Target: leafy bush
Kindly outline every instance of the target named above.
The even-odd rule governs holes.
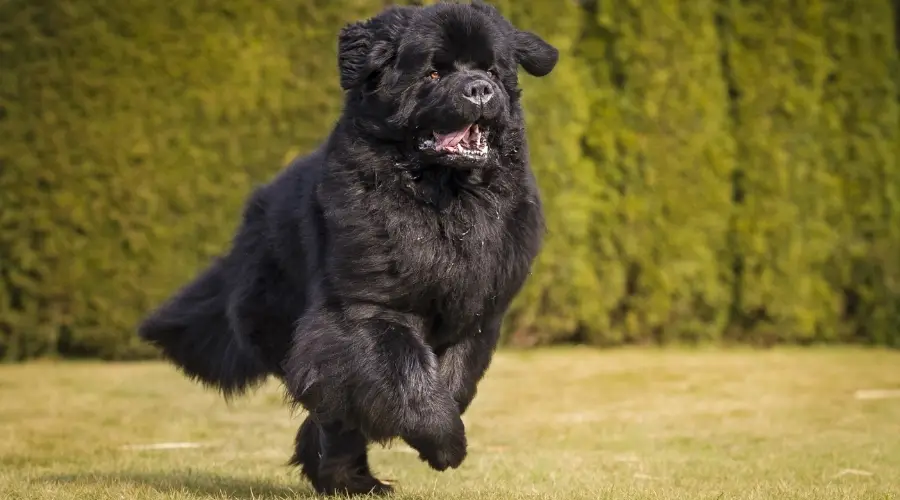
[[[531,3],[497,0],[496,4],[520,26],[540,33],[561,50],[561,62],[550,78],[523,77],[531,154],[545,197],[550,234],[531,280],[515,303],[506,324],[506,341],[521,345],[576,341],[597,345],[734,340],[753,343],[847,341],[900,345],[900,130],[897,13],[891,0],[811,0],[789,3],[772,0],[593,0]],[[343,23],[376,13],[385,3],[360,0],[178,2],[33,2],[10,0],[0,5],[0,335],[0,359],[15,360],[47,355],[131,358],[153,355],[132,333],[137,320],[227,245],[247,193],[297,154],[309,151],[326,135],[341,106],[336,76],[336,32]]]

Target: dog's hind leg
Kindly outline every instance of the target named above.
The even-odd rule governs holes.
[[[310,481],[317,492],[324,494],[386,494],[392,492],[393,488],[375,478],[370,471],[367,454],[367,441],[359,431],[354,429],[344,429],[340,422],[321,425],[311,417],[307,417],[299,429],[295,444],[295,452],[290,463],[301,467],[301,471]]]

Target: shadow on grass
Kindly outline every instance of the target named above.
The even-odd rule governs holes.
[[[39,479],[43,482],[51,482],[66,486],[99,487],[108,490],[114,490],[125,485],[150,488],[161,493],[186,493],[202,498],[226,498],[236,500],[289,499],[295,500],[317,498],[312,489],[300,483],[294,488],[256,480],[223,476],[214,474],[193,472],[189,473],[124,473],[95,473],[48,475]]]

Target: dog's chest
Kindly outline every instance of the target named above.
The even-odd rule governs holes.
[[[479,309],[495,290],[498,275],[503,272],[502,252],[507,234],[503,231],[504,223],[497,210],[473,207],[468,210],[457,213],[435,214],[422,211],[408,213],[408,220],[393,228],[391,239],[397,256],[394,265],[403,287],[409,290],[416,303],[432,305],[444,310],[465,309]]]

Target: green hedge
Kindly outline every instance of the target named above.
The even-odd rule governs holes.
[[[824,148],[826,142],[824,84],[832,65],[825,53],[822,0],[786,3],[777,0],[731,1],[727,6],[728,28],[725,49],[729,70],[727,74],[734,98],[734,135],[737,139],[736,216],[734,220],[737,296],[734,307],[737,336],[762,340],[797,340],[834,339],[838,317],[839,297],[827,278],[829,260],[841,235],[828,219],[832,212],[842,210],[838,183],[828,168]]]
[[[523,77],[532,156],[546,200],[551,234],[534,273],[506,322],[506,342],[523,345],[577,341],[596,345],[707,341],[776,342],[853,341],[900,346],[900,132],[896,11],[891,0],[742,0],[606,0],[526,3],[504,0],[495,2],[519,25],[540,33],[561,49],[561,62],[550,78]],[[133,335],[135,321],[227,245],[248,190],[271,177],[288,159],[311,148],[326,135],[342,104],[336,78],[336,33],[342,23],[377,12],[386,2],[357,0],[179,2],[34,2],[7,0],[0,9],[0,359],[15,360],[47,355],[135,358],[153,354]]]
[[[580,297],[585,306],[579,320],[580,339],[592,343],[695,341],[716,339],[725,326],[730,296],[723,260],[726,251],[734,144],[728,129],[727,89],[722,79],[713,3],[707,0],[680,3],[663,0],[603,0],[588,6],[584,33],[577,56],[587,70],[591,119],[583,141],[583,159],[593,174],[589,183],[591,190],[589,237],[584,244],[593,266],[592,289]]]
[[[824,140],[827,166],[838,181],[844,203],[840,212],[835,212],[830,223],[840,231],[841,241],[829,264],[832,270],[840,271],[829,276],[836,289],[842,292],[843,335],[856,340],[900,346],[900,108],[897,97],[900,93],[900,58],[897,53],[900,48],[900,12],[892,11],[890,3],[873,0],[843,1],[829,0],[826,4],[825,44],[828,55],[834,62],[825,84],[826,119],[829,134]]]

